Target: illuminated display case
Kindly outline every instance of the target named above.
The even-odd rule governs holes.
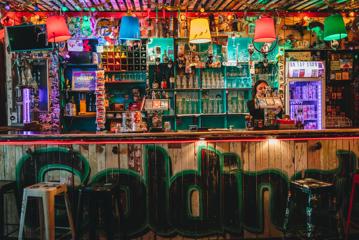
[[[286,93],[286,111],[290,116],[290,118],[303,124],[305,129],[321,129],[325,128],[325,114],[324,116],[325,102],[324,94],[325,86],[325,63],[321,61],[289,61],[286,65],[287,88]]]

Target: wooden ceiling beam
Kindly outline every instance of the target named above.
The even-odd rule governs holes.
[[[207,0],[204,5],[205,9],[210,10],[210,7],[214,5],[213,4],[217,1],[215,0]]]
[[[322,0],[309,0],[309,2],[305,2],[307,3],[301,5],[296,8],[296,10],[301,11],[307,7],[311,8],[314,5],[319,2],[322,2]]]
[[[302,8],[301,11],[314,10],[316,10],[321,7],[325,5],[322,0],[318,0],[318,1],[308,6]]]
[[[247,2],[238,9],[243,11],[245,10],[248,10],[248,7],[252,5],[251,4],[256,0],[251,0]],[[252,7],[251,9],[253,9]]]
[[[205,4],[206,0],[199,0],[197,1],[196,2],[196,3],[194,7],[195,10],[198,11],[200,10],[203,5],[204,8],[206,12]]]
[[[279,7],[282,6],[285,1],[283,0],[276,0],[272,1],[265,6],[265,9],[268,10],[273,10],[281,8]]]
[[[201,0],[192,0],[189,4],[188,6],[188,10],[193,11],[195,6],[196,6],[198,2],[199,5],[200,1]]]
[[[302,0],[304,1],[299,1],[299,2],[295,4],[290,6],[290,7],[287,8],[287,10],[292,10],[296,11],[296,9],[302,5],[312,1],[314,0]]]
[[[110,0],[110,2],[114,11],[119,11],[120,9],[118,5],[116,0]]]
[[[229,5],[234,1],[231,0],[226,0],[228,1],[224,1],[218,8],[219,11],[222,11]]]
[[[245,2],[240,0],[233,8],[233,10],[237,10],[242,6],[247,3]]]
[[[127,10],[124,3],[124,0],[116,0],[117,2],[118,7],[119,5],[120,11],[126,11]]]
[[[214,4],[212,8],[209,9],[212,11],[217,11],[219,6],[223,4],[223,3],[227,1],[228,0],[217,0],[215,4]]]
[[[235,0],[231,1],[231,3],[227,6],[226,6],[224,10],[227,10],[232,11],[235,6],[240,2],[242,1],[240,0]]]

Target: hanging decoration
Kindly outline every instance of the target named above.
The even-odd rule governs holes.
[[[87,16],[83,16],[81,20],[81,36],[84,37],[89,37],[93,36],[94,28],[94,21],[92,17]]]
[[[51,83],[50,100],[50,108],[49,112],[45,113],[40,113],[39,119],[42,127],[42,131],[60,131],[60,83],[58,67],[59,65],[59,56],[55,53],[49,53],[49,63],[48,67],[49,75],[49,82]],[[60,75],[63,76],[63,74]]]

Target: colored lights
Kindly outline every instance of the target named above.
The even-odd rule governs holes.
[[[347,37],[347,34],[343,18],[340,14],[335,14],[328,17],[324,20],[324,40],[327,41],[339,40]]]
[[[120,40],[139,40],[141,36],[140,33],[140,27],[139,20],[137,17],[129,16],[123,16],[121,20],[120,30],[119,37]]]
[[[31,106],[30,91],[32,91],[28,88],[24,88],[22,89],[23,101],[23,123],[29,123],[31,122],[30,111]]]
[[[10,11],[11,7],[10,7],[9,3],[6,3],[5,5],[5,9],[6,11]]]
[[[210,32],[208,19],[204,18],[199,18],[191,20],[190,27],[190,31],[189,42],[192,43],[196,44],[205,43],[211,42],[211,36]]]

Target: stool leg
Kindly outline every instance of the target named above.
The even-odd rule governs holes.
[[[76,235],[77,239],[81,239],[82,222],[83,208],[83,198],[84,190],[80,189],[79,191],[78,204],[76,211],[76,213],[75,228],[77,232]]]
[[[4,210],[3,212],[4,208],[4,194],[2,191],[0,194],[0,238],[3,239],[5,234],[4,223],[4,217],[5,219]]]
[[[350,201],[348,209],[347,218],[345,228],[345,239],[348,239],[350,227],[351,219],[351,215],[354,201],[355,189],[355,185],[353,182],[352,187],[350,198]]]
[[[306,211],[307,219],[307,237],[308,239],[312,239],[313,232],[312,215],[312,202],[313,196],[310,192],[308,195],[308,199]]]
[[[66,209],[69,223],[71,230],[72,235],[72,239],[76,239],[75,236],[75,228],[74,226],[72,213],[70,204],[67,193],[66,191],[64,194]]]
[[[38,206],[38,211],[39,221],[40,229],[39,227],[40,233],[40,238],[41,240],[46,239],[45,232],[45,225],[44,221],[45,217],[44,212],[44,208],[42,198],[37,198]]]
[[[290,213],[290,207],[292,196],[291,197],[291,193],[289,190],[287,200],[286,212],[285,210],[285,216],[283,224],[283,236],[285,239],[287,228],[288,230],[288,225]]]
[[[92,193],[88,196],[90,196],[89,201],[89,232],[89,239],[91,240],[95,240],[96,238],[96,231],[97,225],[96,227],[96,222],[98,218],[98,199],[97,194]]]
[[[27,195],[27,191],[25,190],[23,194],[22,206],[21,209],[20,222],[18,238],[20,240],[24,239],[23,238],[23,234],[25,222],[25,218],[27,205],[28,196]]]
[[[52,193],[45,192],[42,197],[43,202],[44,214],[45,230],[46,240],[55,240],[55,226],[54,199],[55,201],[54,196]]]
[[[108,193],[107,193],[105,198],[102,203],[103,204],[102,208],[104,212],[104,220],[107,237],[108,240],[112,240],[113,238],[113,229],[114,219],[112,209],[112,194]]]

